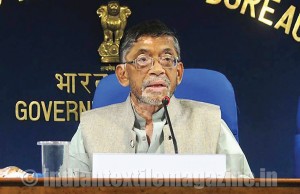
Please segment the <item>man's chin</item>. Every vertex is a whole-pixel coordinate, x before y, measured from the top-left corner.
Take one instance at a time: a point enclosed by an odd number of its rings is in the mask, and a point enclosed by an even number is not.
[[[162,105],[162,100],[164,96],[160,96],[160,97],[153,98],[147,97],[142,97],[138,100],[141,102],[145,104],[156,106]]]

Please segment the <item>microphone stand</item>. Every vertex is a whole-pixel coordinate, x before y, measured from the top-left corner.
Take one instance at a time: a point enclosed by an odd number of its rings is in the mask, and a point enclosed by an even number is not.
[[[178,150],[177,143],[174,133],[171,122],[167,108],[168,103],[169,105],[170,98],[166,96],[166,97],[163,98],[162,102],[165,112],[167,118],[167,122],[168,122],[172,138],[175,152],[175,154],[178,154]]]

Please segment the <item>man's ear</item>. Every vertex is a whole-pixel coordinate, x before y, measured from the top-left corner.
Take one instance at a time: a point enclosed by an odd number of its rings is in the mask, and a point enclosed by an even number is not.
[[[120,84],[124,87],[128,86],[129,84],[128,74],[126,70],[126,68],[124,64],[120,64],[116,66],[116,68],[115,73]]]
[[[181,82],[183,77],[184,70],[184,67],[182,62],[179,62],[177,65],[176,69],[177,71],[177,84],[178,86]]]

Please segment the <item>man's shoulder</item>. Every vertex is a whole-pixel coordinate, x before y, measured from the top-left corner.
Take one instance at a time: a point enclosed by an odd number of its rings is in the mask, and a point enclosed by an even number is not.
[[[192,100],[188,99],[177,99],[180,104],[183,108],[196,109],[210,110],[214,110],[216,111],[220,110],[220,106],[213,104],[205,102]]]
[[[118,103],[106,106],[93,109],[86,111],[81,114],[81,118],[90,117],[88,118],[100,116],[102,117],[109,116],[115,116],[115,114],[123,112],[127,105],[126,106],[126,101],[124,102]]]

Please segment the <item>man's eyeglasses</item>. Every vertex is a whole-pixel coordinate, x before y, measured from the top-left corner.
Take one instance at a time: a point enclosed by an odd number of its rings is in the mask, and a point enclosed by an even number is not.
[[[129,64],[133,64],[137,70],[148,70],[152,68],[154,64],[154,61],[155,59],[147,55],[141,55],[132,61],[126,62],[124,63]],[[176,58],[171,55],[163,55],[158,58],[158,61],[163,68],[166,69],[170,69],[177,66],[178,62],[179,62],[178,58]]]

